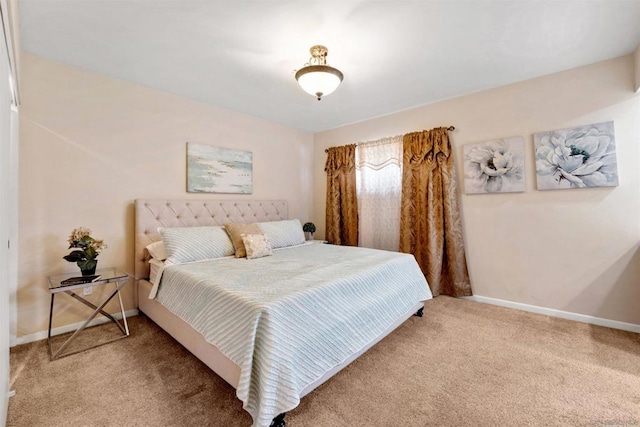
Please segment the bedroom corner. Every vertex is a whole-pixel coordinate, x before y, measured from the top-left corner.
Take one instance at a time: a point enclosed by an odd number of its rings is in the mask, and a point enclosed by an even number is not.
[[[640,140],[640,93],[634,93],[638,54],[636,53],[586,66],[464,96],[314,134],[314,215],[319,216],[325,209],[325,178],[322,166],[325,148],[349,142],[369,141],[418,129],[427,129],[449,123],[456,123],[451,138],[454,146],[463,230],[471,283],[478,300],[496,303],[507,301],[517,308],[534,307],[541,313],[569,312],[582,321],[596,319],[640,331],[640,313],[633,302],[638,298],[637,278],[619,271],[631,248],[640,241],[640,169],[640,147],[634,141]],[[619,187],[548,191],[537,191],[533,134],[540,131],[613,120],[615,125],[620,183]],[[516,135],[524,136],[526,191],[522,193],[464,194],[463,145]],[[635,271],[638,267],[638,257],[633,255],[625,269]],[[324,236],[324,224],[319,223],[318,236]]]
[[[24,84],[23,117],[20,126],[20,258],[18,300],[18,344],[46,337],[50,298],[47,286],[47,275],[77,271],[77,266],[62,259],[67,253],[69,231],[80,226],[88,227],[109,246],[99,256],[99,266],[115,267],[133,276],[133,232],[134,224],[133,203],[136,198],[202,197],[202,193],[187,194],[186,177],[186,143],[190,141],[252,151],[254,156],[254,190],[247,198],[283,198],[289,200],[291,216],[305,220],[311,216],[310,173],[312,134],[105,76],[24,53],[20,78]],[[72,301],[63,304],[62,298],[54,313],[54,329],[80,323],[92,311]],[[126,312],[135,312],[134,287],[132,279],[122,290]],[[238,195],[210,194],[211,200],[226,200]],[[91,297],[96,301],[105,296],[105,290],[97,289]],[[113,300],[105,309],[113,314],[119,310]]]

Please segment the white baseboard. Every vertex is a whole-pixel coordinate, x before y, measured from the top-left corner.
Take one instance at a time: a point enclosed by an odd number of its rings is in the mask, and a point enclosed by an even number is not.
[[[15,343],[10,346],[19,345],[41,340],[46,339],[49,331],[45,330],[31,334],[22,336],[16,338]],[[52,336],[74,331],[80,327],[85,321],[75,323],[54,328],[51,330]],[[109,319],[103,316],[93,318],[88,327],[105,323],[110,321]],[[125,312],[127,318],[138,315],[139,313],[138,309],[133,309]],[[112,316],[117,319],[121,319],[123,315],[120,312],[116,313],[112,313]]]
[[[640,333],[640,325],[607,319],[576,313],[542,307],[521,303],[476,295],[468,297],[462,297],[463,299],[530,312],[555,317],[622,330],[628,331],[636,333]],[[19,345],[41,340],[47,338],[47,330],[35,333],[18,337],[11,346]],[[52,329],[52,335],[57,335],[73,331],[82,325],[83,322],[79,322]],[[110,320],[102,316],[100,318],[96,318],[91,322],[89,326],[93,326],[105,323]],[[138,309],[133,309],[125,312],[127,317],[135,316],[139,314]],[[114,313],[113,316],[118,319],[122,317],[120,313]]]
[[[516,302],[475,295],[468,297],[461,297],[464,299],[499,306],[555,317],[606,327],[638,333],[640,333],[640,325],[636,324],[628,323],[607,319],[576,313],[536,306]]]

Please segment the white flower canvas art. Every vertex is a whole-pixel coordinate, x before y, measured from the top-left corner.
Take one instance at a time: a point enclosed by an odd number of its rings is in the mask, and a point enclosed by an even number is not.
[[[612,186],[618,186],[617,162],[613,121],[539,133],[534,135],[537,178],[537,190],[544,190]]]
[[[508,138],[496,140],[475,144],[468,144],[463,147],[465,184],[465,194],[501,193],[508,192],[525,192],[524,165],[524,140],[522,136]]]

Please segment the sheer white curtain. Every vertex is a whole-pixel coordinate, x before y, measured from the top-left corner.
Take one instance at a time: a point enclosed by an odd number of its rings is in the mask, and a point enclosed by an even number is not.
[[[399,251],[400,213],[402,174],[402,135],[394,137],[386,138],[376,141],[358,144],[356,151],[356,187],[358,203],[359,227],[359,246],[394,251]]]

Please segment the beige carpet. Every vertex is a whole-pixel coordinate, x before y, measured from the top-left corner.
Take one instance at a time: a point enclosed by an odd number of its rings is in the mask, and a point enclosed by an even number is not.
[[[640,426],[640,335],[446,297],[439,297],[428,302],[423,319],[414,317],[336,376],[302,400],[299,407],[288,413],[286,420],[289,427],[394,426]],[[8,426],[251,426],[251,419],[230,387],[144,316],[130,318],[132,337],[52,362],[48,361],[45,341],[19,346],[11,351],[11,382],[18,394],[9,401]],[[85,340],[114,333],[112,325],[85,331]]]

